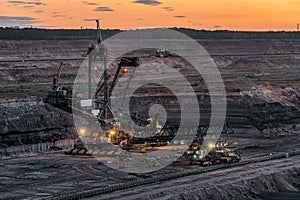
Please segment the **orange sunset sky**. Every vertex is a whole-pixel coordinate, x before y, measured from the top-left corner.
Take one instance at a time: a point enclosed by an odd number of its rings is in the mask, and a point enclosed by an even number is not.
[[[95,23],[93,19],[100,19],[102,28],[114,28],[127,29],[151,27],[180,27],[215,30],[216,29],[260,31],[267,30],[271,30],[276,31],[281,30],[292,31],[297,29],[297,23],[300,23],[300,0],[89,0],[85,1],[79,0],[0,0],[0,27],[18,26],[24,27],[67,28],[95,28]]]

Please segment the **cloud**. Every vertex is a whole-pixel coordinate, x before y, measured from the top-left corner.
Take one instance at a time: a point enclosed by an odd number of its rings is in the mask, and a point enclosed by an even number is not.
[[[141,21],[145,19],[143,18],[137,18],[137,20]]]
[[[20,26],[29,25],[37,22],[35,18],[24,16],[0,16],[0,26],[6,27],[13,26]]]
[[[97,11],[110,12],[114,11],[114,10],[108,7],[103,6],[99,6],[101,7],[98,7],[92,11]]]
[[[43,13],[45,11],[39,10],[37,10],[33,12],[37,13]]]
[[[173,17],[177,18],[186,18],[186,16],[180,15],[178,15]]]
[[[164,7],[162,8],[166,11],[173,11],[175,10],[171,7]]]
[[[35,18],[23,16],[24,17],[16,16],[0,16],[0,21],[7,20],[17,20],[26,21],[30,21],[35,20]]]
[[[44,5],[42,6],[46,5],[46,4],[39,1],[24,1],[14,0],[11,0],[7,1],[8,3],[16,5],[38,5],[36,6],[40,5]]]
[[[51,16],[54,18],[58,18],[67,17],[67,15],[65,14],[56,14]]]
[[[52,17],[55,18],[64,18],[68,17],[68,14],[67,14],[63,12],[52,12]]]
[[[85,1],[82,1],[83,4],[88,5],[99,5],[97,3]]]
[[[156,0],[135,0],[133,3],[141,4],[155,6],[161,4],[162,4],[162,3]]]

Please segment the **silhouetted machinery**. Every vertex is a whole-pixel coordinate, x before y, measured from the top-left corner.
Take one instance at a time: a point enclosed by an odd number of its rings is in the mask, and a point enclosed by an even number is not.
[[[113,91],[119,79],[125,74],[129,73],[127,87],[130,83],[131,79],[134,75],[136,69],[139,65],[139,57],[121,57],[114,71],[109,73],[105,62],[106,56],[106,48],[101,44],[102,38],[98,19],[97,22],[97,40],[98,44],[95,46],[90,46],[88,52],[89,63],[88,70],[88,99],[92,101],[95,106],[95,110],[98,110],[97,117],[104,134],[112,144],[117,145],[124,149],[129,150],[140,148],[140,152],[145,153],[145,147],[159,147],[168,145],[176,135],[180,122],[178,118],[180,115],[180,105],[178,105],[177,97],[166,88],[156,84],[149,85],[136,91],[134,100],[130,106],[132,106],[130,116],[128,116],[137,124],[143,127],[152,125],[153,135],[147,137],[143,137],[142,133],[132,133],[126,132],[120,129],[120,123],[117,118],[113,113],[110,106]],[[192,150],[191,157],[191,164],[198,163],[202,165],[236,161],[240,159],[239,155],[225,147],[219,148],[217,144],[207,156],[202,156],[206,152],[200,152],[199,145],[200,145],[202,136],[206,134],[208,124],[190,131],[187,129],[185,133],[194,135],[196,132],[195,143],[197,147]],[[71,98],[72,94],[71,89],[61,87],[59,83],[60,75],[63,66],[62,62],[53,80],[53,85],[46,98],[45,102],[68,111],[72,111]],[[96,93],[92,94],[91,83],[91,72],[93,59],[98,59],[100,58],[104,60],[104,71],[98,82]],[[167,113],[167,120],[164,126],[160,126],[156,115],[154,120],[149,117],[149,110],[152,105],[158,103],[162,103]],[[79,140],[73,148],[66,153],[85,155],[89,153],[80,140]],[[166,50],[159,50],[156,52],[158,57],[169,57],[170,53]],[[80,136],[80,129],[78,131]],[[95,138],[88,138],[91,140]],[[95,137],[99,137],[97,134]]]
[[[58,107],[65,110],[70,111],[70,108],[72,96],[72,89],[61,86],[60,82],[59,84],[62,68],[65,65],[61,62],[56,74],[55,74],[53,78],[52,89],[48,91],[48,93],[44,101],[46,103],[52,104],[53,106]]]
[[[238,151],[235,146],[229,146],[228,142],[223,141],[219,141],[215,144],[208,144],[208,149],[201,149],[200,146],[197,148],[195,148],[191,151],[193,152],[190,157],[190,164],[198,164],[202,166],[214,165],[216,164],[231,163],[240,161],[241,159],[240,155]],[[205,152],[208,151],[210,152]]]
[[[174,56],[168,51],[169,50],[164,49],[159,49],[155,52],[155,56],[161,58],[165,58]]]
[[[111,110],[110,105],[110,99],[118,79],[119,78],[124,74],[128,73],[132,70],[133,71],[130,76],[131,79],[134,75],[135,67],[136,69],[139,65],[139,58],[135,57],[122,57],[114,74],[112,78],[107,72],[107,69],[105,69],[103,75],[102,75],[98,84],[98,88],[95,94],[95,105],[96,109],[100,109],[100,111],[98,115],[98,120],[103,126],[106,122],[107,123],[106,119],[113,119],[114,117]]]

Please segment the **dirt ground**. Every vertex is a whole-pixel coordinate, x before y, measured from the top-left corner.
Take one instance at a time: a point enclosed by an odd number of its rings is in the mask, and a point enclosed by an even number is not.
[[[129,174],[111,169],[104,165],[99,163],[95,158],[90,157],[66,155],[62,152],[48,153],[24,157],[7,159],[1,161],[0,170],[0,186],[1,199],[35,199],[43,197],[62,195],[89,189],[102,187],[111,184],[129,181],[124,179],[125,176],[131,176],[132,180],[141,179],[149,176],[182,170],[196,168],[196,165],[191,166],[188,161],[176,162],[169,166],[158,171],[146,174],[142,176],[138,174]],[[293,183],[285,175],[285,173],[289,174],[298,173],[300,169],[299,156],[286,160],[270,161],[263,163],[253,164],[232,169],[221,170],[162,183],[164,187],[152,185],[134,190],[128,190],[101,197],[103,199],[117,199],[121,198],[140,199],[145,196],[144,200],[150,198],[165,199],[182,199],[185,193],[194,193],[185,199],[196,199],[201,196],[204,199],[209,198],[209,192],[214,188],[218,188],[218,192],[223,194],[225,199],[232,198],[237,199],[242,195],[255,198],[263,192],[271,192],[298,191],[299,187],[299,177],[295,179]],[[242,154],[242,159],[246,159],[263,155],[268,155],[273,152],[284,152],[290,149],[300,149],[300,141],[299,137],[288,137],[269,139],[246,139],[238,135],[227,135],[222,137],[231,141],[238,141]],[[268,187],[269,176],[279,177],[286,181],[276,182],[276,190]],[[292,190],[288,187],[287,183],[290,185],[296,184]],[[235,187],[248,188],[245,192]],[[228,187],[231,187],[232,194],[228,192]],[[265,189],[262,189],[260,184],[264,184]],[[183,191],[184,186],[188,188]],[[221,197],[217,195],[217,200]]]
[[[300,40],[281,40],[198,40],[212,56],[219,69],[225,84],[227,95],[227,121],[235,131],[235,134],[221,136],[223,140],[237,141],[243,159],[300,148],[300,72],[299,68],[300,60]],[[100,198],[105,199],[225,199],[266,199],[275,194],[282,195],[286,194],[291,199],[298,195],[300,189],[299,174],[300,167],[299,156],[281,160],[277,160],[254,164],[192,176],[164,182],[159,185],[152,185],[111,193]],[[43,197],[62,195],[116,183],[129,181],[123,178],[129,174],[108,168],[92,157],[87,157],[66,155],[62,152],[48,152],[41,154],[15,155],[18,157],[1,160],[0,165],[0,199],[37,199]],[[17,136],[31,130],[36,135],[53,132],[57,138],[62,139],[71,136],[72,120],[68,114],[51,106],[37,103],[46,95],[51,86],[52,79],[58,68],[60,62],[28,62],[14,63],[0,62],[0,117],[0,132],[1,140],[13,135]],[[2,41],[0,43],[0,60],[9,59],[76,57],[81,57],[86,54],[89,41]],[[189,165],[187,161],[175,163],[163,169],[144,175],[130,174],[133,180],[141,179],[152,175],[199,167]],[[62,71],[61,80],[65,85],[71,85],[74,81],[80,62],[70,60]],[[157,62],[170,63],[169,58],[155,58]],[[19,145],[22,141],[17,140],[6,144]],[[19,103],[6,103],[18,99]],[[17,126],[8,126],[21,123],[23,127]],[[25,101],[21,99],[29,99],[29,103]]]

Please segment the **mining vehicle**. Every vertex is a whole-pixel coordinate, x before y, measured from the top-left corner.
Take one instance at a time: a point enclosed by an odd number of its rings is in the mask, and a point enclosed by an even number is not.
[[[47,95],[45,99],[44,100],[45,103],[48,103],[54,106],[67,111],[69,112],[71,111],[70,104],[71,106],[72,93],[72,89],[70,88],[65,87],[60,84],[60,79],[62,68],[64,65],[65,64],[61,62],[56,74],[54,75],[53,79],[52,86],[51,90],[49,90]]]
[[[229,146],[228,142],[220,141],[219,141],[215,144],[208,144],[209,153],[207,155],[206,152],[208,150],[201,149],[201,148],[194,150],[192,155],[190,158],[190,164],[192,165],[197,164],[201,166],[215,165],[217,164],[232,163],[237,162],[241,160],[241,156],[236,148],[229,147]]]
[[[89,154],[88,151],[88,150],[79,139],[78,139],[74,145],[74,147],[70,149],[65,150],[65,154],[76,155],[87,155],[91,156],[93,154]]]
[[[172,56],[172,55],[168,50],[164,49],[158,49],[157,51],[156,49],[155,56],[161,58],[166,58]]]

